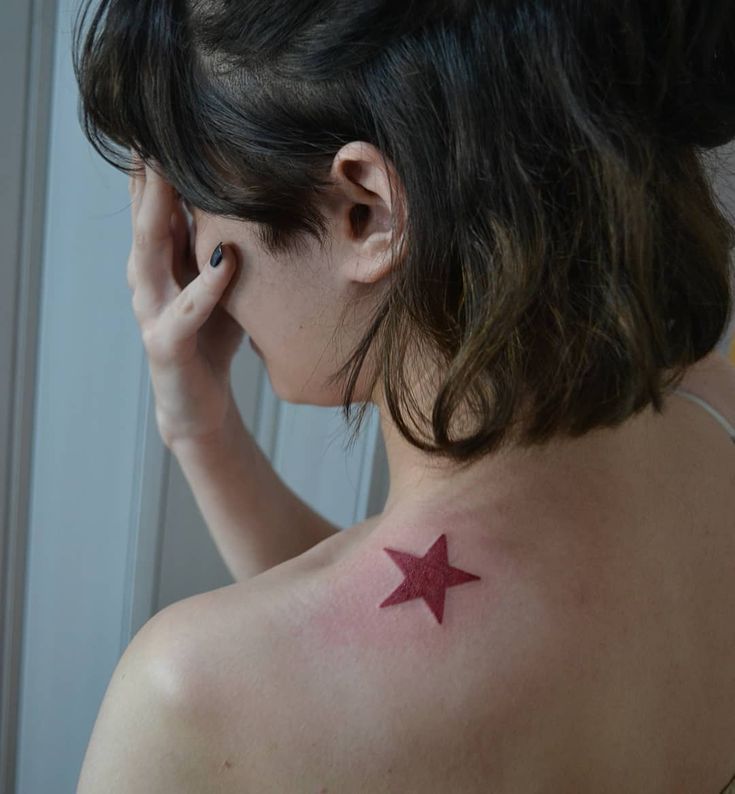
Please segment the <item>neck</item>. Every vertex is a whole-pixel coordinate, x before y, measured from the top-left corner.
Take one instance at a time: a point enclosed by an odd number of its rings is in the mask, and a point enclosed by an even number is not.
[[[427,515],[450,508],[469,513],[485,510],[489,507],[540,498],[553,498],[571,485],[577,490],[582,487],[604,486],[609,474],[627,467],[654,439],[657,418],[650,406],[615,428],[599,428],[577,438],[555,437],[542,446],[522,447],[514,435],[505,446],[463,469],[445,459],[434,458],[412,445],[402,436],[384,404],[378,404],[390,479],[389,491],[382,516]]]
[[[559,450],[553,452],[554,442],[546,449],[541,451],[520,447],[513,433],[503,448],[487,455],[469,466],[461,467],[453,461],[426,452],[414,446],[400,433],[384,401],[374,401],[378,407],[382,434],[385,446],[389,473],[389,490],[383,514],[415,508],[424,511],[451,501],[471,507],[475,505],[481,508],[483,500],[492,499],[516,483],[525,481],[543,460],[558,459],[561,448],[567,447],[568,443],[558,442]],[[452,430],[452,438],[467,431],[467,427]]]

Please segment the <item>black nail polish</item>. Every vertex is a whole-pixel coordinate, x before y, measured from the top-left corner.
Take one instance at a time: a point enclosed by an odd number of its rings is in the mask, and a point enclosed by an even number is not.
[[[222,243],[220,243],[216,248],[213,253],[211,257],[210,262],[211,267],[216,268],[221,263],[223,258]]]

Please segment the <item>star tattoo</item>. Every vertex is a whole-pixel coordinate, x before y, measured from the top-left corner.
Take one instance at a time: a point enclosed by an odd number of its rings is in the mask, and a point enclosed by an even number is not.
[[[406,576],[403,581],[378,607],[385,607],[421,597],[429,607],[440,625],[442,622],[446,589],[481,577],[448,565],[447,542],[446,534],[442,534],[432,545],[422,558],[409,553],[384,547],[384,549]]]

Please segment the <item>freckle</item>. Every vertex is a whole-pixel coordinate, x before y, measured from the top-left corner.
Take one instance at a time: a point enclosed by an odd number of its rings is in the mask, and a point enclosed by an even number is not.
[[[225,759],[220,770],[221,772],[222,770],[223,769],[228,769],[232,767],[232,763],[227,759]]]

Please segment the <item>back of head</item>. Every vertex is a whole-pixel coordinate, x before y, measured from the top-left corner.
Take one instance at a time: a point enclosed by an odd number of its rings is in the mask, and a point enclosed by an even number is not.
[[[406,438],[423,450],[467,463],[506,444],[515,424],[522,444],[540,444],[558,434],[577,435],[622,422],[651,403],[661,411],[663,392],[718,343],[732,314],[732,227],[703,170],[711,151],[735,138],[735,6],[728,0],[607,0],[547,2],[543,0],[197,0],[86,0],[79,18],[74,52],[85,131],[105,158],[130,171],[129,147],[157,162],[183,197],[204,211],[254,222],[270,252],[297,250],[305,235],[324,241],[325,226],[320,204],[335,153],[350,140],[368,141],[378,147],[401,180],[396,187],[406,219],[387,293],[362,341],[334,378],[343,382],[347,418],[357,377],[372,349],[393,420]],[[441,374],[430,413],[417,414],[406,375],[408,362],[422,356],[434,359]],[[458,416],[471,416],[473,427],[461,435],[451,433]]]

